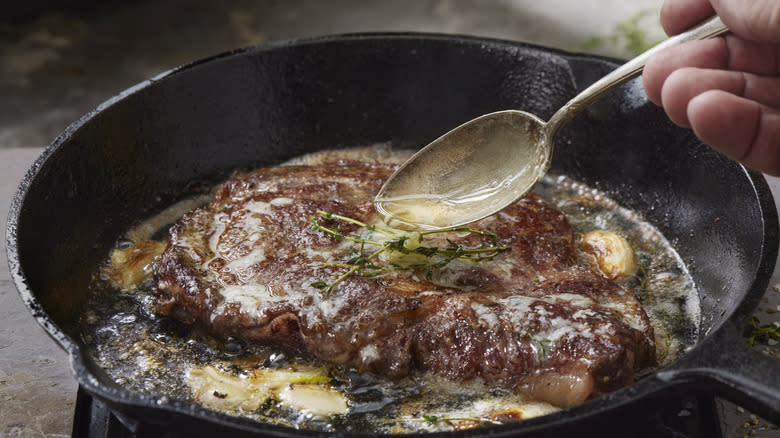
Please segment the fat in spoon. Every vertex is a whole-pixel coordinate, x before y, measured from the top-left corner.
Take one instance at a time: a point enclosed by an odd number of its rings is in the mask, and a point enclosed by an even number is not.
[[[456,128],[457,139],[448,133],[411,157],[393,175],[404,173],[407,177],[387,182],[374,202],[378,211],[386,217],[389,225],[397,228],[416,229],[441,229],[465,224],[451,221],[453,216],[484,217],[516,200],[514,193],[519,191],[526,192],[546,173],[549,161],[544,154],[550,150],[539,152],[536,147],[546,148],[547,142],[537,137],[532,125],[518,123],[513,111],[504,111],[483,116]],[[518,172],[514,164],[518,162],[533,163]],[[518,138],[533,141],[533,145],[518,145]],[[439,141],[447,142],[446,147],[437,147]],[[463,161],[471,164],[467,166],[462,166]],[[421,192],[420,187],[429,188]]]

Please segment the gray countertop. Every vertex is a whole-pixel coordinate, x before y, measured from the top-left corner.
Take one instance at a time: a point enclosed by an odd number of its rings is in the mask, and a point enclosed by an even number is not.
[[[10,277],[6,254],[5,237],[0,244],[0,436],[45,436],[49,437],[70,436],[77,385],[71,374],[67,355],[37,323],[18,295]],[[13,149],[0,149],[0,220],[5,224],[11,198],[26,171],[41,152],[42,148],[17,148]]]

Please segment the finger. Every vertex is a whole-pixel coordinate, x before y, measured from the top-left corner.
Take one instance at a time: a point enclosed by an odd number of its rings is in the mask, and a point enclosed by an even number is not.
[[[672,47],[660,52],[648,60],[643,71],[643,82],[647,94],[651,101],[659,105],[663,104],[662,97],[662,88],[668,76],[677,69],[688,67],[715,69],[726,69],[730,58],[726,43],[723,38],[691,42]]]
[[[643,73],[643,81],[647,95],[655,104],[663,104],[661,92],[664,82],[671,73],[679,68],[690,67],[723,70],[735,70],[762,75],[777,75],[780,61],[780,47],[766,44],[760,44],[742,40],[733,36],[690,42],[664,50],[648,60]]]
[[[710,90],[719,90],[754,101],[766,106],[774,108],[780,108],[780,78],[756,75],[732,71],[691,68],[684,68],[674,71],[664,82],[662,90],[662,100],[666,111],[670,119],[677,124],[683,126],[690,126],[687,113],[688,104],[696,96]]]
[[[642,78],[646,93],[651,101],[659,105],[663,105],[662,96],[662,87],[668,76],[674,71],[680,68],[691,67],[721,69],[726,60],[723,59],[723,47],[718,47],[725,44],[721,41],[717,40],[696,41],[668,48],[651,57],[645,65]]]
[[[730,157],[743,163],[749,167],[774,175],[780,176],[780,112],[744,98],[719,90],[711,90],[694,97],[688,105],[688,118],[695,133],[701,140]]]
[[[746,39],[759,42],[774,43],[780,43],[780,2],[773,0],[711,0],[713,8],[734,34]]]
[[[708,0],[668,0],[663,3],[660,13],[660,20],[665,32],[669,35],[674,35],[688,29],[707,18],[715,14],[713,7]]]
[[[662,6],[660,14],[661,23],[668,35],[674,35],[690,28],[709,17],[717,13],[733,33],[742,38],[757,42],[774,43],[780,43],[780,3],[775,0],[666,0]]]

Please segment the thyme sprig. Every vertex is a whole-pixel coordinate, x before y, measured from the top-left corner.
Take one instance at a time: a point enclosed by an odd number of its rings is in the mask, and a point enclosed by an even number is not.
[[[551,339],[543,339],[532,337],[532,340],[536,346],[537,350],[537,357],[540,362],[544,361],[551,349]]]
[[[490,419],[474,417],[454,417],[431,415],[424,414],[420,417],[404,418],[396,419],[397,422],[425,422],[432,426],[437,426],[441,424],[450,425],[454,422],[467,422],[474,423],[481,426],[488,425],[499,425],[504,423]]]
[[[395,229],[382,225],[370,225],[355,219],[334,213],[318,210],[316,215],[310,215],[311,228],[337,240],[349,240],[359,245],[351,248],[348,253],[349,259],[343,263],[330,263],[325,265],[347,268],[347,270],[332,282],[317,281],[310,284],[315,287],[326,297],[332,293],[337,285],[350,276],[357,275],[369,277],[376,276],[392,270],[427,270],[426,278],[430,279],[434,271],[442,268],[456,259],[478,262],[492,259],[502,252],[507,251],[509,247],[497,246],[498,236],[493,232],[465,227],[455,227],[438,230],[431,230],[408,232]],[[447,238],[447,246],[440,247],[423,244],[425,236],[442,233],[470,233],[487,239],[489,244],[483,242],[481,246],[474,248],[467,248]],[[371,233],[367,236],[356,234],[344,234],[339,227],[330,227],[322,224],[320,219],[340,221],[353,224]],[[411,261],[405,264],[389,262],[383,266],[372,263],[379,255],[386,252],[399,254],[406,257]],[[367,255],[366,246],[379,247]],[[415,262],[415,256],[424,258],[423,262]],[[387,238],[375,241],[377,235]]]
[[[751,346],[755,346],[757,341],[762,338],[780,340],[780,326],[773,324],[765,324],[761,325],[759,318],[755,316],[751,316],[749,320],[750,326],[750,332],[746,340]]]

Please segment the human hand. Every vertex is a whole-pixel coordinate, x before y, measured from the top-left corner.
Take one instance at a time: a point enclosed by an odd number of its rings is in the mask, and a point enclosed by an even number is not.
[[[661,12],[661,22],[668,35],[676,34],[717,13],[732,32],[723,37],[686,43],[666,50],[651,58],[645,66],[643,77],[645,89],[651,101],[662,106],[672,121],[681,126],[690,127],[701,140],[733,159],[740,161],[747,166],[780,177],[780,3],[776,0],[665,0]]]

